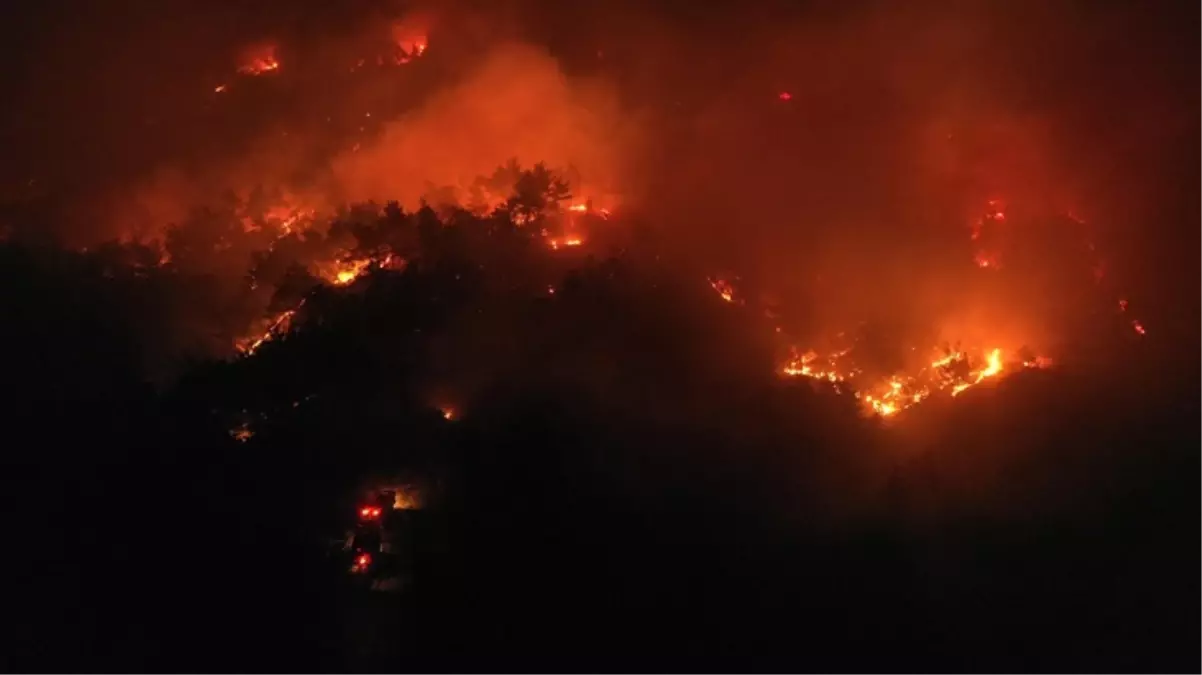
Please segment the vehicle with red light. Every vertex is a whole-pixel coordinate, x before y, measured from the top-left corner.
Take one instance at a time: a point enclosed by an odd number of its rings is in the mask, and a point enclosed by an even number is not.
[[[348,512],[350,528],[340,537],[331,541],[330,562],[353,587],[367,588],[374,591],[397,591],[409,586],[413,559],[413,542],[415,522],[420,515],[425,502],[424,495],[414,484],[378,485],[360,495],[352,504],[353,514]]]

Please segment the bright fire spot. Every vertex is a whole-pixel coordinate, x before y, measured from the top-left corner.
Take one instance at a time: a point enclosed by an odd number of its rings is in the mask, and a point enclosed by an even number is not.
[[[227,85],[223,84],[215,87],[214,90],[215,93],[221,93],[227,90]]]
[[[971,386],[976,384],[989,377],[993,377],[1003,370],[1002,358],[1000,349],[993,349],[987,355],[985,368],[977,372],[970,382],[962,382],[956,385],[952,392],[954,396]]]
[[[998,269],[999,265],[995,258],[989,256],[984,254],[979,254],[973,259],[977,266],[983,269]]]
[[[548,246],[553,250],[558,250],[562,247],[577,247],[583,245],[583,240],[580,236],[573,235],[562,238],[547,238]]]
[[[335,277],[335,283],[340,284],[347,284],[355,280],[367,266],[370,261],[357,261],[338,271]]]
[[[428,48],[428,38],[424,30],[402,23],[395,23],[392,27],[392,37],[394,43],[402,55],[395,61],[399,64],[407,63],[413,58],[422,56]]]
[[[372,260],[368,259],[361,259],[359,260],[345,261],[336,263],[329,268],[321,271],[320,276],[330,283],[337,285],[347,285],[353,282],[362,275],[365,270],[371,265]]]
[[[612,212],[607,208],[599,208],[593,205],[591,201],[583,203],[575,203],[567,207],[567,210],[572,213],[589,213],[598,216],[603,219],[608,219]]]
[[[722,279],[710,279],[710,285],[719,295],[725,302],[733,302],[734,298],[734,288],[730,283]]]
[[[1132,322],[1132,326],[1136,333],[1140,335],[1146,335],[1146,330],[1141,323],[1137,320]]]
[[[263,44],[253,46],[244,51],[241,64],[238,68],[239,73],[255,76],[275,71],[280,68],[280,63],[276,55],[276,46],[272,44]]]
[[[790,92],[785,91],[781,91],[778,96],[779,100],[784,101],[789,101],[793,98]]]
[[[417,492],[412,490],[397,490],[394,495],[393,509],[398,510],[412,510],[420,508],[421,501]]]
[[[254,432],[250,429],[248,424],[244,423],[230,430],[229,435],[235,440],[239,442],[247,442],[254,436]]]
[[[456,413],[455,409],[449,406],[443,406],[439,409],[441,414],[444,419],[450,421],[456,419]]]

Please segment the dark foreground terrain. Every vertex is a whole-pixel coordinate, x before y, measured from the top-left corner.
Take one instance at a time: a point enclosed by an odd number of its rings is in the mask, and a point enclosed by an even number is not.
[[[690,313],[649,312],[615,297],[647,297],[635,282],[601,274],[576,279],[574,305],[537,306],[523,317],[546,331],[566,313],[593,313],[595,325],[644,326],[586,342],[569,334],[570,350],[539,349],[518,373],[479,390],[451,422],[403,386],[407,365],[387,338],[400,322],[439,319],[376,311],[407,292],[384,277],[341,301],[355,307],[235,365],[203,364],[168,388],[142,384],[127,339],[96,284],[31,265],[15,248],[1,269],[14,294],[6,295],[5,396],[8,562],[6,667],[25,670],[919,670],[1197,671],[1198,665],[1198,372],[1125,342],[1112,366],[1022,373],[947,405],[916,409],[888,426],[861,417],[854,402],[770,375],[734,378],[710,354],[731,353],[729,335],[690,330]],[[415,536],[414,586],[402,595],[348,591],[344,571],[326,558],[326,542],[354,517],[354,491],[376,474],[400,468],[419,472],[442,486]],[[275,415],[246,443],[235,440],[220,412],[249,398]],[[293,406],[297,386],[321,394]]]

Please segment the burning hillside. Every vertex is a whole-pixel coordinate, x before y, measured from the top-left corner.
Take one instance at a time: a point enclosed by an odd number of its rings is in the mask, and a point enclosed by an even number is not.
[[[856,397],[868,413],[890,417],[937,395],[955,397],[974,386],[1026,369],[1051,367],[1056,359],[1036,349],[1037,345],[1011,333],[995,343],[965,343],[961,335],[942,333],[939,344],[921,343],[907,344],[905,331],[892,334],[884,350],[862,331],[845,330],[822,339],[823,348],[799,347],[777,324],[774,329],[786,353],[779,371],[784,377],[805,377]],[[1006,239],[1016,237],[1007,224],[1003,200],[990,199],[982,216],[971,221],[969,230],[973,264],[983,272],[1008,277],[1003,261],[1007,251]],[[1095,313],[1109,303],[1103,263],[1095,245],[1087,238],[1077,242],[1091,274],[1069,280],[1079,286],[1099,287],[1086,296],[1087,312]],[[733,283],[721,278],[711,278],[709,284],[724,302],[740,304],[746,302]],[[1029,306],[1008,306],[1009,292],[986,296],[985,301],[1016,315],[1038,311]],[[1148,333],[1140,320],[1121,316],[1118,323],[1135,338],[1143,338]],[[1062,253],[1047,259],[1045,252],[1035,257],[1072,268],[1073,264]],[[974,337],[989,333],[988,322],[969,329]],[[772,322],[781,318],[775,310],[766,307],[762,312]],[[1084,227],[1084,222],[1069,214],[1062,222]],[[953,316],[962,312],[971,325],[974,312],[953,308]],[[1128,301],[1120,299],[1117,306],[1121,315],[1128,311]],[[948,298],[960,297],[957,288],[946,289]],[[957,318],[948,325],[965,326],[965,318]],[[1018,235],[1025,245],[1030,243],[1026,233]],[[996,315],[996,309],[983,315]],[[974,296],[975,303],[983,296]]]
[[[15,613],[5,662],[27,671],[321,670],[326,672],[727,670],[1116,671],[1191,672],[1197,668],[1198,258],[1196,22],[1147,4],[983,0],[967,3],[780,3],[280,1],[21,4],[12,12],[0,115],[0,295],[1,423],[36,439],[7,443],[11,528],[23,542],[6,602]]]
[[[788,320],[777,310],[765,307],[758,310],[765,331],[771,330],[784,354],[777,373],[785,378],[804,377],[857,398],[866,412],[887,418],[936,396],[955,398],[973,387],[1025,369],[1050,368],[1057,360],[1044,351],[1055,345],[1040,346],[1010,332],[994,342],[968,343],[959,335],[942,333],[937,344],[909,343],[906,333],[872,337],[862,330],[845,330],[821,340],[821,346],[802,346],[779,325]],[[581,248],[585,254],[596,253],[588,243],[595,237],[607,238],[628,225],[621,209],[614,215],[607,209],[595,209],[590,201],[576,202],[568,183],[540,164],[529,170],[509,166],[513,186],[501,205],[474,213],[450,210],[439,216],[427,208],[424,214],[404,214],[395,204],[384,210],[358,209],[358,225],[326,224],[326,235],[308,234],[294,221],[275,221],[279,238],[268,247],[268,255],[282,241],[325,236],[325,241],[341,243],[309,250],[312,257],[301,261],[315,282],[335,287],[352,284],[368,271],[386,269],[397,271],[428,256],[420,244],[397,237],[402,229],[421,229],[416,220],[445,231],[474,227],[464,217],[518,229],[527,240],[540,242],[549,257],[562,249]],[[999,200],[990,200],[985,215],[971,223],[969,240],[973,253],[970,274],[1008,275],[1008,269],[999,262],[1007,248],[997,242],[984,249],[984,231],[993,234],[1007,220]],[[302,296],[296,304],[258,320],[261,326],[237,341],[238,350],[250,356],[267,341],[288,332],[306,301]],[[722,301],[745,307],[748,302],[736,282],[713,276],[707,281]],[[1129,320],[1133,336],[1142,338],[1147,332],[1137,318]],[[980,265],[982,250],[990,250],[991,265]],[[1100,284],[1099,276],[1077,279],[1088,286]],[[972,338],[982,334],[983,324],[967,332]],[[1105,304],[1105,297],[1095,293],[1091,302]],[[498,174],[489,180],[500,195]],[[1127,313],[1128,301],[1120,300],[1120,313]],[[555,284],[550,284],[545,292],[554,296]],[[1025,309],[1017,306],[1010,311],[1020,314]],[[1005,293],[993,301],[1005,303]],[[1091,243],[1083,247],[1096,254]],[[259,277],[251,273],[251,284]],[[965,325],[961,320],[948,325]]]
[[[796,47],[778,43],[794,29],[771,33],[772,41],[746,53],[736,81],[728,58],[710,73],[729,93],[718,98],[676,73],[650,94],[628,70],[632,56],[665,47],[619,41],[590,55],[586,69],[562,51],[504,38],[485,40],[450,8],[442,12],[384,12],[315,44],[283,26],[258,26],[256,36],[227,51],[215,91],[194,123],[218,141],[223,128],[241,138],[215,154],[166,159],[132,183],[107,191],[102,209],[89,201],[77,217],[111,224],[79,239],[89,248],[109,234],[157,249],[163,268],[219,278],[226,319],[218,337],[247,355],[304,320],[308,295],[315,287],[348,288],[375,271],[398,272],[424,259],[431,230],[519,228],[550,255],[570,260],[625,251],[631,232],[652,230],[695,267],[736,269],[783,302],[765,309],[736,276],[708,279],[721,299],[769,316],[764,328],[778,342],[778,375],[811,378],[858,397],[868,411],[887,417],[936,395],[957,396],[966,389],[1019,370],[1057,363],[1065,334],[1076,333],[1101,295],[1137,338],[1148,333],[1142,317],[1128,313],[1129,290],[1119,286],[1080,219],[1060,214],[1037,226],[1030,223],[1064,208],[1078,190],[1035,191],[1017,172],[1068,183],[1040,126],[1019,121],[1009,109],[964,109],[951,116],[916,104],[945,86],[910,57],[896,67],[915,78],[918,94],[881,87],[879,61],[854,54],[855,37],[914,25],[887,13],[876,23],[839,27],[809,43],[802,55],[844,61],[857,88],[798,67]],[[870,93],[908,104],[907,119],[888,120],[842,114],[833,101],[855,108]],[[939,55],[957,45],[937,28],[921,30],[926,50]],[[1020,214],[996,196],[976,202],[983,188],[999,185],[1013,189]],[[1095,288],[1081,291],[1081,263],[1089,266]],[[555,293],[560,280],[546,279],[539,292]],[[965,201],[980,215],[961,218]]]

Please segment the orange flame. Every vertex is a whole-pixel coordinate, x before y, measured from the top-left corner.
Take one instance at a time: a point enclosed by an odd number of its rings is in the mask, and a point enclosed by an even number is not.
[[[272,320],[265,331],[256,336],[238,341],[236,348],[245,355],[252,355],[263,344],[279,333],[286,331],[293,317],[304,302],[303,299],[296,309],[287,310]]]
[[[725,302],[733,302],[734,298],[734,288],[728,281],[721,279],[710,279],[709,282],[711,286]]]
[[[985,351],[979,367],[965,371],[958,364],[969,363],[968,355],[961,351],[954,351],[935,358],[926,366],[911,374],[897,373],[882,380],[865,382],[859,369],[844,364],[844,358],[853,350],[849,348],[822,358],[812,350],[799,354],[795,349],[780,370],[784,376],[801,376],[834,384],[838,388],[845,383],[854,382],[857,388],[854,394],[868,412],[885,417],[890,417],[923,401],[936,392],[946,390],[954,397],[987,379],[998,377],[1005,371],[1004,352],[1000,347]],[[1037,357],[1023,362],[1024,368],[1046,368],[1052,365],[1051,358]]]

